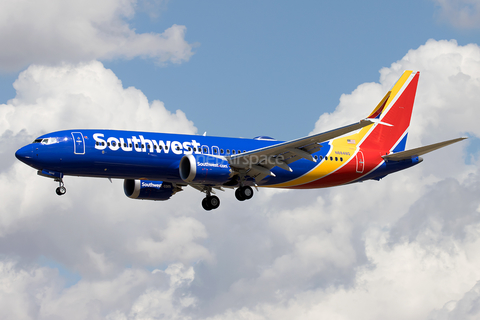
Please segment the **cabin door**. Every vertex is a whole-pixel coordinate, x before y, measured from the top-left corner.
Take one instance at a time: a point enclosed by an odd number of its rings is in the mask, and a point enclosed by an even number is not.
[[[356,155],[356,172],[359,173],[363,173],[364,169],[364,156],[362,151],[358,151]]]
[[[72,132],[73,139],[74,145],[74,154],[79,154],[81,155],[85,154],[85,145],[84,138],[81,132]]]

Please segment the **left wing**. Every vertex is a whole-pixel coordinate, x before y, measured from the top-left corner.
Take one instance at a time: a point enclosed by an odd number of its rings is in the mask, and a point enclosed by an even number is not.
[[[305,159],[316,162],[312,154],[320,150],[320,143],[324,142],[375,123],[368,118],[357,123],[329,131],[322,133],[313,135],[298,139],[285,142],[235,155],[229,156],[228,160],[232,169],[253,178],[258,182],[267,176],[276,176],[270,171],[273,167],[277,166],[285,170],[292,172],[289,164],[301,159]]]

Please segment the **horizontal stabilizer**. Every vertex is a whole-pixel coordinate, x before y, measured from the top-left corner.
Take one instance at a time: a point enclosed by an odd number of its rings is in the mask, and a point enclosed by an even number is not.
[[[398,161],[410,159],[430,152],[441,148],[468,138],[463,137],[462,138],[458,138],[438,143],[409,150],[399,152],[387,155],[382,156],[383,159],[389,161]]]

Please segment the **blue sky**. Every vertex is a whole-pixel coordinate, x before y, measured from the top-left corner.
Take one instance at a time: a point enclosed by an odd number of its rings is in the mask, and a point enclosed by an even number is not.
[[[441,20],[435,3],[429,0],[396,2],[386,1],[337,1],[333,2],[307,1],[298,2],[282,1],[189,1],[179,0],[164,3],[151,11],[140,1],[136,14],[126,21],[139,33],[160,33],[174,24],[186,25],[186,41],[195,45],[194,54],[187,63],[158,66],[153,59],[138,57],[131,59],[101,59],[106,67],[112,69],[126,87],[133,86],[143,91],[149,100],[161,99],[169,110],[181,109],[194,122],[199,131],[214,135],[252,137],[258,135],[270,135],[278,139],[291,139],[308,134],[319,115],[334,110],[342,93],[350,93],[361,83],[378,81],[380,69],[400,59],[411,49],[419,47],[429,39],[455,39],[462,45],[476,41],[479,31],[455,28]],[[19,72],[1,74],[0,100],[5,102],[15,96],[12,84]]]
[[[248,136],[268,134],[283,140],[308,134],[312,121],[322,113],[331,110],[337,105],[341,94],[350,92],[362,83],[378,81],[380,69],[399,59],[411,48],[416,48],[430,38],[441,39],[457,38],[459,34],[437,22],[434,17],[434,4],[430,1],[410,1],[399,3],[380,1],[363,2],[351,1],[326,2],[308,1],[299,3],[287,1],[243,1],[239,2],[221,1],[171,1],[158,19],[151,20],[146,14],[140,14],[131,23],[139,32],[154,31],[158,32],[175,23],[187,25],[187,41],[200,43],[189,62],[177,67],[159,68],[139,59],[126,63],[122,61],[106,63],[106,67],[113,69],[127,87],[131,85],[141,89],[150,99],[159,99],[165,102],[167,107],[184,110],[200,130],[213,135]],[[459,43],[472,41],[467,36]]]

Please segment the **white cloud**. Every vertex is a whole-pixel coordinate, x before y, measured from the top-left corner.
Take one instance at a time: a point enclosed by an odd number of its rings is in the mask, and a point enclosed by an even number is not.
[[[201,193],[188,189],[165,202],[136,201],[124,197],[120,182],[83,178],[67,178],[68,195],[57,197],[51,180],[35,176],[35,171],[13,159],[14,150],[42,132],[75,127],[108,127],[143,130],[195,132],[195,126],[179,111],[173,115],[159,102],[151,102],[136,88],[123,88],[117,77],[97,62],[55,67],[33,66],[21,74],[15,85],[18,96],[0,107],[0,142],[1,146],[0,193],[3,197],[0,212],[0,281],[6,285],[0,287],[0,314],[22,319],[76,318],[81,319],[147,319],[151,318],[194,319],[428,319],[474,318],[478,312],[480,221],[480,176],[478,157],[465,164],[467,140],[426,156],[423,164],[381,180],[322,190],[287,191],[283,190],[260,190],[251,201],[237,202],[230,191],[220,194],[222,205],[216,211],[205,212],[200,208]],[[314,131],[321,131],[355,121],[367,115],[405,69],[421,70],[421,74],[408,145],[412,147],[468,134],[480,138],[477,120],[480,116],[480,51],[477,45],[460,46],[453,41],[430,41],[381,71],[379,83],[362,84],[353,93],[343,95],[336,110],[319,118]],[[61,267],[58,274],[52,267],[37,265],[42,255],[82,278],[75,284],[63,289]]]
[[[279,193],[272,195],[264,209],[268,217],[266,230],[281,248],[271,243],[270,250],[275,252],[268,263],[263,264],[257,275],[249,275],[236,281],[216,303],[222,303],[226,311],[213,319],[240,319],[247,318],[270,319],[309,319],[328,318],[351,319],[374,319],[395,318],[424,319],[450,301],[457,301],[476,284],[480,276],[477,270],[478,256],[475,249],[480,235],[478,228],[480,224],[478,192],[480,173],[476,162],[472,165],[464,165],[464,143],[427,156],[421,165],[378,182],[369,182],[327,190]],[[477,45],[459,46],[453,41],[430,41],[423,46],[410,52],[401,60],[381,70],[380,83],[363,84],[350,94],[342,96],[340,104],[333,113],[321,115],[313,132],[322,131],[356,121],[368,114],[398,78],[405,69],[421,70],[420,81],[409,139],[410,147],[468,134],[478,137],[480,133],[476,124],[480,111],[476,106],[480,98],[480,51]],[[456,304],[462,312],[476,304],[474,293]],[[233,302],[243,298],[245,302],[241,307]]]
[[[0,316],[4,319],[136,319],[153,319],[164,313],[168,319],[187,319],[181,314],[185,309],[195,305],[196,299],[184,293],[182,289],[189,285],[194,277],[193,267],[186,267],[180,263],[171,264],[164,271],[158,270],[150,272],[144,270],[128,268],[117,275],[108,279],[94,281],[82,280],[71,287],[64,289],[62,285],[62,280],[56,271],[43,267],[21,266],[11,260],[0,262]]]
[[[131,130],[158,131],[184,133],[193,133],[197,130],[182,111],[178,110],[173,114],[166,109],[163,102],[156,100],[150,103],[145,95],[139,90],[133,87],[123,88],[122,83],[111,70],[106,69],[99,61],[92,61],[87,63],[71,64],[66,64],[56,67],[33,65],[20,74],[14,85],[17,95],[6,104],[0,106],[0,126],[4,132],[11,132],[15,135],[24,130],[33,137],[45,132],[71,128],[113,128]]]
[[[432,143],[437,139],[446,139],[455,137],[460,132],[468,132],[480,138],[480,129],[475,120],[478,116],[479,110],[473,107],[480,98],[480,65],[478,61],[480,54],[480,47],[475,44],[460,46],[454,40],[448,41],[440,41],[430,40],[425,44],[414,50],[410,50],[400,61],[393,63],[391,67],[382,69],[379,83],[366,83],[358,86],[354,92],[342,95],[339,105],[333,113],[323,114],[316,123],[314,132],[320,132],[356,121],[367,116],[399,78],[405,70],[420,71],[420,77],[410,131],[410,137],[424,139],[426,143]],[[441,126],[443,130],[437,130]],[[415,143],[420,144],[417,139]]]
[[[167,203],[168,213],[156,216],[156,203],[143,201],[146,214],[137,212],[137,202],[124,197],[121,184],[117,181],[112,184],[103,180],[98,184],[90,184],[87,180],[71,178],[66,181],[69,193],[61,202],[53,203],[49,201],[54,195],[55,184],[50,179],[37,179],[35,171],[14,160],[14,150],[43,133],[68,128],[117,128],[147,131],[161,131],[195,133],[196,129],[181,110],[172,113],[166,109],[161,101],[150,102],[141,91],[132,87],[123,88],[120,80],[100,63],[95,61],[75,65],[66,64],[57,67],[31,66],[21,74],[14,85],[18,95],[6,104],[0,105],[2,169],[0,173],[0,192],[16,196],[2,198],[2,206],[0,218],[0,236],[11,238],[8,244],[0,244],[4,251],[12,253],[20,249],[22,239],[36,242],[26,260],[37,260],[40,247],[50,247],[41,255],[58,260],[67,267],[86,276],[97,278],[121,271],[123,263],[129,263],[124,256],[115,253],[119,248],[134,260],[142,264],[155,265],[178,260],[188,262],[211,258],[209,251],[196,242],[208,236],[204,226],[193,218],[175,217],[180,210],[171,202]],[[109,201],[118,195],[125,204]],[[128,220],[140,217],[139,224]],[[82,197],[91,198],[89,202],[81,201]],[[111,245],[108,249],[104,247],[105,241]],[[45,231],[49,237],[42,236]]]
[[[17,70],[31,64],[56,64],[60,61],[72,62],[89,61],[93,59],[103,59],[144,57],[153,59],[160,64],[169,63],[180,63],[188,60],[192,55],[192,45],[185,40],[186,26],[173,25],[162,33],[137,33],[128,25],[127,20],[133,18],[136,8],[136,0],[107,0],[100,2],[91,0],[87,1],[41,0],[36,1],[16,0],[2,1],[2,8],[0,12],[0,40],[2,47],[0,54],[0,70],[7,71]]]
[[[480,26],[480,2],[477,0],[433,0],[437,5],[439,7],[438,11],[438,15],[440,19],[445,21],[458,28],[468,29],[479,28]]]

